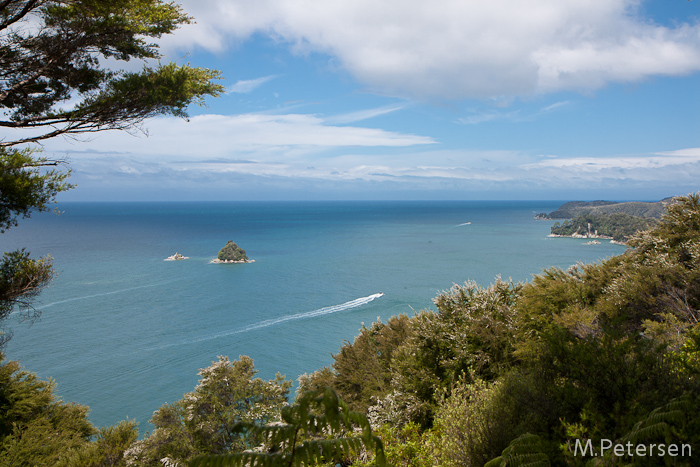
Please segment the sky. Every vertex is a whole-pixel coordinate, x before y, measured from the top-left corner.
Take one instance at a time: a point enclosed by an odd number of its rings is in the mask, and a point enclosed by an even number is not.
[[[145,122],[141,131],[92,134],[77,140],[58,138],[43,143],[48,154],[69,159],[76,188],[58,198],[65,201],[125,200],[469,199],[650,200],[700,191],[700,0],[359,0],[184,0],[180,5],[197,21],[160,40],[162,60],[221,70],[226,94],[189,109],[190,118],[158,117]]]

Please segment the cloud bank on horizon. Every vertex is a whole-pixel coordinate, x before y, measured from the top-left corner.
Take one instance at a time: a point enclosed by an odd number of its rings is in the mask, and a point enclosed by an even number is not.
[[[78,184],[87,185],[91,194],[119,192],[119,186],[149,186],[142,197],[254,198],[285,197],[481,197],[566,197],[568,193],[601,193],[631,197],[679,194],[668,190],[696,190],[700,173],[700,9],[697,1],[652,0],[447,0],[442,2],[346,0],[184,0],[180,4],[197,21],[162,39],[162,48],[169,60],[188,54],[194,65],[223,69],[228,94],[205,110],[193,109],[190,122],[161,117],[147,123],[148,139],[121,134],[101,134],[84,143],[54,140],[45,148],[71,156]]]

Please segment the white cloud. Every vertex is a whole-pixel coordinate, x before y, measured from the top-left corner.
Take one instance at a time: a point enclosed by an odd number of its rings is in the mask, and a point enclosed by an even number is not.
[[[232,86],[227,90],[228,92],[239,93],[247,93],[251,92],[262,85],[269,81],[278,77],[277,75],[270,75],[264,77],[248,80],[239,80]]]
[[[639,0],[449,0],[437,4],[420,0],[338,0],[334,2],[311,0],[184,0],[184,8],[197,19],[197,25],[186,26],[163,42],[166,48],[196,45],[215,51],[224,50],[233,41],[243,41],[256,33],[267,35],[301,53],[312,51],[328,54],[374,91],[419,98],[444,98],[520,96],[564,90],[593,90],[612,82],[633,82],[655,75],[682,75],[700,70],[700,24],[681,24],[674,28],[659,25],[635,15]]]
[[[575,193],[609,193],[615,191],[620,196],[649,199],[697,191],[697,182],[700,178],[700,149],[686,149],[645,156],[564,158],[550,155],[537,156],[515,151],[408,150],[397,152],[376,148],[369,154],[349,148],[332,150],[316,148],[318,157],[309,157],[309,148],[297,148],[302,157],[294,149],[272,146],[251,151],[231,144],[227,157],[218,156],[217,144],[199,138],[200,152],[192,157],[158,157],[147,147],[130,146],[125,153],[97,153],[83,152],[71,154],[72,180],[80,186],[75,195],[81,200],[81,193],[123,200],[149,190],[163,199],[179,198],[186,192],[201,199],[227,199],[231,196],[263,197],[310,196],[362,196],[369,188],[387,193],[441,193],[450,197],[494,196],[551,195],[555,192],[568,197]],[[273,191],[283,186],[287,195]]]
[[[404,147],[437,143],[432,138],[428,137],[354,126],[339,126],[327,125],[322,118],[313,115],[299,114],[272,115],[268,114],[246,114],[230,116],[207,114],[193,117],[188,121],[172,117],[162,117],[149,120],[147,128],[148,137],[139,137],[116,131],[93,134],[88,141],[77,142],[60,138],[45,141],[46,152],[53,153],[70,152],[73,158],[79,158],[84,153],[103,153],[102,149],[93,152],[92,148],[119,148],[120,153],[137,154],[149,158],[158,157],[171,160],[184,159],[202,159],[228,158],[243,159],[271,157],[278,159],[282,157],[299,157],[322,150],[327,151],[338,148],[357,147]]]
[[[700,148],[687,148],[673,151],[661,152],[657,153],[658,155],[669,156],[677,156],[695,158],[700,158]]]
[[[557,102],[546,107],[542,109],[541,110],[542,113],[550,112],[561,108],[569,105],[571,103],[568,101],[560,101],[562,102]]]
[[[360,121],[401,110],[406,107],[402,105],[390,105],[377,108],[363,110],[334,116],[326,117],[324,121],[331,124],[345,124]]]
[[[589,157],[555,158],[549,157],[545,160],[523,166],[524,169],[560,169],[566,172],[588,173],[615,170],[644,169],[658,169],[675,168],[681,165],[700,163],[700,147],[682,150],[663,152],[648,156],[629,156],[612,158],[600,157]]]

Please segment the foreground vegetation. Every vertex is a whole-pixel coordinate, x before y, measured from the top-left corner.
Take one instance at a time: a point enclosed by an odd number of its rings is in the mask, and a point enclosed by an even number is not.
[[[180,400],[157,409],[151,421],[157,428],[138,441],[137,425],[129,421],[97,430],[86,420],[87,408],[55,399],[51,383],[39,381],[12,361],[0,365],[0,465],[53,466],[314,465],[481,466],[551,465],[555,466],[692,465],[700,451],[700,194],[679,198],[657,225],[629,240],[632,250],[601,263],[546,270],[526,285],[498,279],[486,288],[470,282],[441,293],[434,301],[436,310],[397,316],[361,329],[355,340],[342,346],[331,366],[301,377],[296,402],[287,404],[290,382],[279,376],[271,381],[256,379],[252,361],[245,356],[231,363],[225,356],[201,372],[200,384]],[[667,446],[652,455],[639,455],[634,449],[604,450],[606,444]]]

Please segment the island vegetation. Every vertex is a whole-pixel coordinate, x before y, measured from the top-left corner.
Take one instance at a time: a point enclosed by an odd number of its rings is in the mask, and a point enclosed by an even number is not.
[[[246,252],[230,239],[223,248],[219,252],[214,262],[233,263],[240,263],[251,262],[246,255]]]

